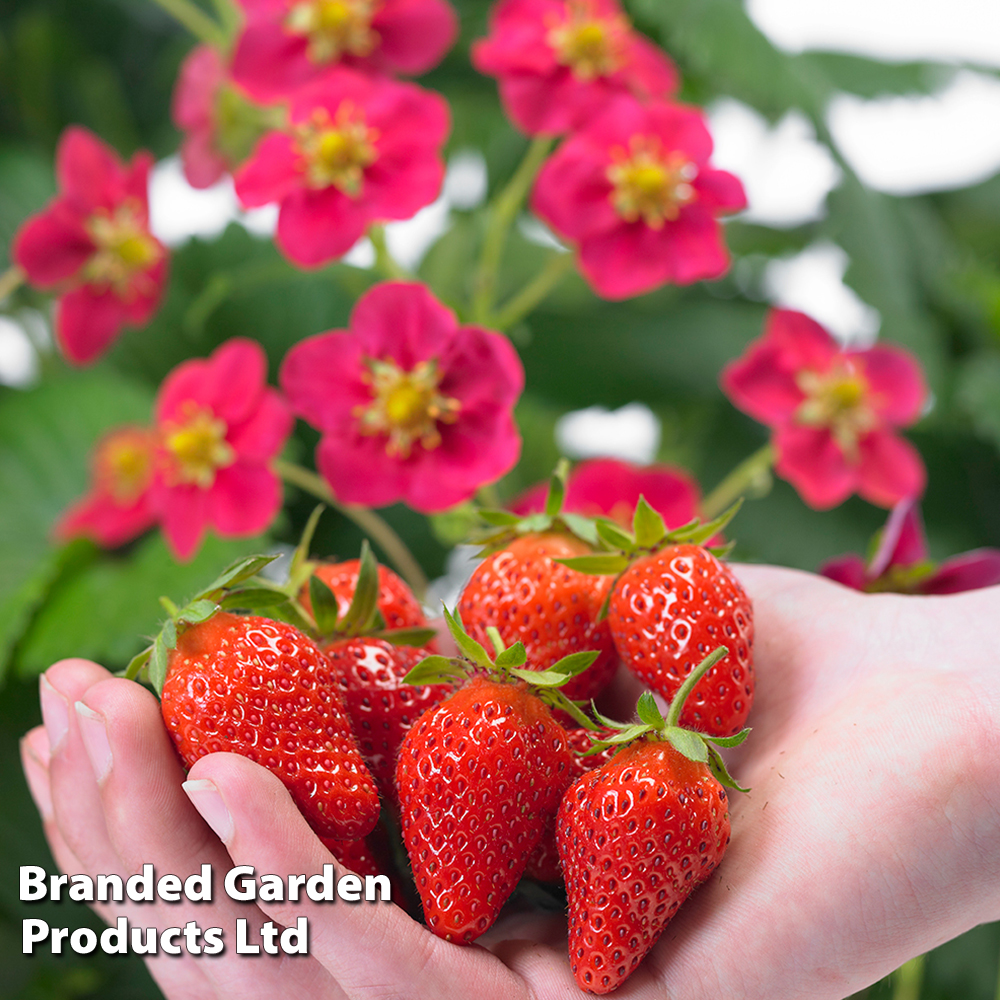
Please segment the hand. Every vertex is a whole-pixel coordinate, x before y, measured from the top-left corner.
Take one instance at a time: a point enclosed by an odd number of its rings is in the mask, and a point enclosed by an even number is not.
[[[747,744],[728,755],[734,775],[753,791],[732,796],[732,842],[718,873],[685,904],[648,957],[615,996],[704,998],[737,995],[753,1000],[809,997],[836,1000],[873,982],[906,960],[984,921],[1000,918],[1000,752],[1000,655],[981,628],[1000,611],[1000,588],[940,598],[859,595],[814,576],[767,567],[737,567],[755,603],[757,692]],[[45,729],[25,736],[24,763],[56,859],[65,872],[132,874],[145,862],[183,876],[210,862],[218,876],[238,863],[281,875],[317,872],[332,859],[306,826],[278,779],[241,757],[213,754],[195,764],[186,786],[151,693],[84,661],[64,661],[49,670],[42,682]],[[507,1000],[580,996],[565,955],[565,921],[540,914],[510,913],[473,947],[450,946],[389,904],[235,903],[217,886],[214,904],[106,905],[99,910],[109,922],[124,914],[136,926],[220,925],[231,943],[237,917],[292,925],[300,914],[309,920],[311,958],[281,960],[238,956],[157,958],[150,967],[168,998],[332,997],[472,995]]]

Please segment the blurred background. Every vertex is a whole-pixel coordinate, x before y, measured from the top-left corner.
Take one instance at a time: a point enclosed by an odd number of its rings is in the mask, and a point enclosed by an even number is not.
[[[923,512],[935,560],[1000,540],[1000,3],[978,0],[853,0],[830,4],[782,0],[625,0],[631,17],[676,60],[684,80],[681,99],[707,107],[716,144],[715,164],[742,177],[750,209],[726,224],[734,265],[724,280],[614,304],[597,301],[578,278],[569,279],[512,335],[525,364],[528,384],[517,413],[525,444],[521,463],[498,487],[504,499],[548,475],[560,453],[575,458],[606,454],[683,466],[709,491],[735,464],[766,442],[767,430],[734,410],[717,388],[718,371],[756,336],[772,303],[807,311],[847,343],[896,342],[918,355],[933,391],[932,406],[910,433],[929,469]],[[0,306],[0,776],[7,806],[0,817],[0,998],[155,997],[158,993],[137,959],[21,957],[21,919],[29,915],[70,926],[89,919],[79,904],[28,906],[17,902],[18,865],[51,864],[17,761],[17,738],[38,721],[36,676],[58,657],[82,654],[119,669],[155,629],[161,593],[181,597],[236,555],[294,541],[314,501],[293,495],[268,539],[206,543],[192,564],[176,566],[156,533],[112,554],[81,541],[59,549],[48,540],[54,518],[87,487],[88,452],[101,431],[121,422],[146,420],[159,381],[177,363],[239,334],[262,342],[275,368],[293,342],[345,324],[355,298],[372,282],[365,240],[342,263],[306,274],[287,265],[269,241],[274,212],[239,213],[229,183],[197,193],[182,179],[168,107],[178,66],[194,41],[151,0],[0,0],[0,272],[13,234],[54,193],[53,154],[60,131],[73,121],[89,127],[127,156],[144,146],[158,157],[152,185],[153,230],[175,250],[168,301],[147,330],[127,332],[99,364],[71,372],[52,350],[47,300],[23,289]],[[390,248],[446,299],[463,300],[487,200],[511,175],[527,144],[501,114],[493,82],[470,69],[467,46],[486,32],[487,0],[458,0],[462,37],[443,65],[421,81],[449,98],[454,119],[445,192],[413,221],[388,226]],[[865,548],[887,515],[857,498],[829,512],[810,511],[787,484],[777,481],[768,496],[747,503],[734,526],[738,558],[815,570],[828,557]],[[1000,927],[982,926],[930,955],[921,997],[984,1000],[996,996]],[[384,512],[434,577],[443,573],[462,518],[427,519],[401,507]],[[553,237],[526,215],[509,245],[501,296],[518,288],[534,271]],[[355,555],[361,535],[332,513],[322,521],[316,551]],[[301,424],[291,449],[308,464],[317,437]],[[872,997],[893,995],[888,980],[866,991]]]

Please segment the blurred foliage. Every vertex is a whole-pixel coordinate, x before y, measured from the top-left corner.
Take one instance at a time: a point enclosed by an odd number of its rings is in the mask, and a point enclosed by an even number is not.
[[[725,280],[612,305],[596,300],[579,277],[568,278],[540,309],[511,333],[525,363],[528,388],[516,412],[525,440],[522,463],[499,487],[504,498],[549,475],[557,455],[553,432],[560,414],[583,407],[644,401],[662,421],[661,459],[689,468],[706,491],[766,438],[765,430],[733,409],[717,389],[718,370],[759,333],[765,312],[763,276],[767,263],[826,239],[844,248],[852,262],[844,280],[883,317],[880,335],[917,353],[934,390],[934,407],[912,433],[931,474],[924,511],[934,557],[1000,542],[1000,176],[968,189],[907,199],[867,190],[833,146],[824,115],[831,96],[845,92],[865,98],[935,92],[957,69],[925,62],[893,63],[833,53],[784,54],[755,29],[738,0],[631,0],[636,22],[672,54],[684,75],[683,99],[700,104],[733,97],[776,122],[793,109],[805,115],[844,173],[820,221],[783,230],[734,220],[727,228],[736,267]],[[346,323],[354,299],[373,281],[370,273],[340,264],[305,274],[290,267],[267,241],[233,225],[216,240],[192,240],[174,253],[168,302],[147,330],[128,332],[98,366],[74,373],[43,348],[40,382],[26,391],[0,387],[0,676],[8,678],[0,700],[0,776],[9,802],[0,823],[5,862],[0,872],[0,998],[153,997],[157,992],[137,960],[22,958],[15,872],[19,863],[51,864],[17,764],[16,739],[39,720],[31,677],[57,657],[80,653],[120,667],[156,624],[159,593],[180,597],[234,554],[295,539],[315,501],[290,491],[285,513],[269,539],[206,544],[193,564],[175,566],[157,535],[110,554],[80,542],[59,550],[49,540],[55,517],[87,487],[88,452],[101,433],[116,423],[147,420],[158,383],[173,366],[236,335],[257,338],[267,350],[273,376],[288,347],[305,337]],[[144,146],[161,158],[175,152],[179,138],[168,117],[173,79],[192,40],[150,0],[0,0],[0,268],[15,229],[54,192],[53,152],[60,132],[69,122],[83,123],[127,155]],[[856,499],[822,515],[808,509],[788,485],[778,481],[768,497],[746,505],[737,522],[738,556],[811,569],[841,551],[862,551],[885,514]],[[487,0],[458,0],[462,39],[443,64],[423,81],[448,97],[454,118],[450,150],[478,148],[486,159],[491,193],[511,177],[527,143],[503,118],[492,81],[473,73],[467,45],[486,31]],[[925,997],[982,1000],[993,996],[1000,929],[981,927],[935,951],[927,964]],[[484,210],[453,212],[449,228],[426,255],[419,272],[445,301],[463,308],[484,228]],[[384,512],[432,576],[442,570],[445,550],[425,518],[399,506]],[[504,299],[536,273],[547,252],[515,231],[508,246],[499,295]],[[329,513],[320,524],[316,550],[353,555],[361,538],[355,526]],[[5,304],[10,314],[45,308],[45,299],[23,289]],[[301,425],[289,452],[308,461],[318,436]],[[62,908],[52,919],[64,923],[92,920],[78,906]],[[890,996],[883,983],[866,995]]]

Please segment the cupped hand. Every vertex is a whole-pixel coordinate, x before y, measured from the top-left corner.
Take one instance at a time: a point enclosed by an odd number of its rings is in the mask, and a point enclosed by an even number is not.
[[[1000,588],[938,598],[860,595],[817,577],[789,570],[736,567],[755,604],[757,692],[748,742],[728,755],[732,771],[751,793],[732,795],[732,843],[717,873],[683,906],[639,969],[615,995],[624,998],[841,998],[881,977],[907,959],[1000,914],[1000,656],[984,626],[1000,613]],[[579,996],[565,952],[565,920],[536,913],[509,913],[473,947],[460,947],[440,940],[391,903],[237,903],[220,891],[221,875],[237,864],[280,875],[318,872],[332,859],[301,818],[278,779],[242,757],[216,753],[199,760],[185,780],[151,693],[84,660],[53,665],[42,680],[44,726],[23,740],[24,766],[55,857],[63,872],[130,876],[144,864],[185,877],[209,862],[217,875],[214,903],[103,904],[98,911],[111,923],[124,914],[134,926],[221,926],[227,949],[217,957],[159,956],[149,966],[170,1000],[289,996],[316,998],[477,996],[480,1000]],[[309,957],[237,956],[232,945],[237,918],[248,918],[251,938],[267,919],[289,927],[305,915],[311,932]]]

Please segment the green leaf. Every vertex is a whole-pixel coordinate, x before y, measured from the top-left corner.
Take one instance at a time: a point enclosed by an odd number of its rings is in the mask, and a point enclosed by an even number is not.
[[[321,516],[326,508],[324,504],[318,504],[312,511],[291,559],[289,569],[289,582],[294,591],[298,590],[305,578],[311,571],[309,565],[310,561],[309,557],[313,538]]]
[[[604,518],[600,518],[595,521],[595,526],[598,537],[610,547],[629,553],[633,552],[637,543],[635,536],[624,530],[614,522]]]
[[[746,739],[751,731],[750,728],[745,728],[738,733],[732,736],[725,737],[717,736],[706,736],[705,738],[715,745],[726,748],[730,748],[740,746]]]
[[[666,534],[666,526],[661,515],[649,505],[644,496],[640,495],[636,508],[633,520],[633,531],[637,545],[641,548],[647,549],[657,547]]]
[[[707,763],[709,759],[709,748],[701,736],[691,731],[675,727],[670,727],[665,730],[664,735],[667,741],[679,752],[689,759],[701,763]]]
[[[179,613],[178,620],[191,625],[202,623],[206,621],[219,611],[219,606],[215,601],[200,599],[185,606]]]
[[[161,632],[156,638],[153,643],[148,672],[150,682],[158,696],[162,693],[168,667],[168,651]]]
[[[481,509],[477,512],[479,517],[489,525],[497,527],[510,527],[518,524],[521,519],[519,515],[504,510],[486,509]]]
[[[315,573],[309,577],[309,591],[313,617],[316,623],[316,628],[321,635],[331,635],[337,631],[339,609],[336,596],[327,584]]]
[[[208,597],[218,591],[233,587],[251,578],[276,559],[278,555],[263,555],[259,554],[245,557],[235,561],[220,574],[213,582],[198,593],[196,597]]]
[[[601,744],[618,744],[629,743],[642,736],[650,732],[650,727],[645,724],[631,724],[610,735],[604,736],[595,742]]]
[[[224,610],[237,610],[254,612],[269,609],[288,601],[288,596],[282,590],[263,587],[250,587],[229,591],[218,605]]]
[[[506,668],[513,667],[521,667],[526,661],[526,651],[523,642],[517,641],[512,646],[508,647],[497,654],[495,662],[498,667]]]
[[[340,621],[338,629],[342,634],[355,635],[368,628],[376,611],[379,592],[379,580],[378,565],[366,538],[362,543],[358,576],[351,602]]]
[[[536,671],[529,668],[522,668],[510,667],[507,672],[533,685],[549,688],[557,688],[566,683],[573,675],[550,668],[544,671]]]
[[[423,685],[443,683],[450,683],[465,677],[466,673],[461,662],[454,659],[438,655],[433,655],[425,658],[412,668],[403,679],[404,683],[412,685]]]
[[[718,751],[713,746],[708,746],[708,750],[709,758],[708,762],[711,769],[717,780],[726,787],[731,788],[747,794],[751,789],[742,786],[733,779],[728,770],[724,761]]]
[[[640,696],[637,702],[636,713],[642,722],[656,729],[662,729],[666,724],[651,692],[645,690]]]
[[[599,546],[599,539],[597,525],[594,519],[573,513],[564,513],[559,516],[573,534],[593,547]]]
[[[489,669],[493,668],[493,661],[482,645],[468,635],[459,619],[451,614],[447,607],[443,605],[443,614],[448,628],[458,647],[460,652],[479,666]]]
[[[600,651],[587,650],[569,654],[555,662],[549,669],[565,674],[571,677],[579,675],[593,664],[600,654]]]
[[[149,662],[153,652],[153,645],[151,644],[133,657],[129,662],[124,672],[124,676],[128,679],[136,679],[142,670]]]
[[[594,554],[590,555],[555,560],[555,561],[579,572],[597,575],[615,575],[625,570],[629,564],[628,556],[613,554]]]
[[[566,487],[566,480],[570,466],[566,459],[561,459],[550,479],[549,487],[544,508],[544,513],[554,519],[560,514],[565,499]]]
[[[164,623],[160,633],[163,643],[167,649],[172,649],[176,648],[177,642],[177,631],[175,622],[172,618],[168,618]]]
[[[667,537],[672,542],[683,542],[700,545],[724,530],[740,510],[744,501],[740,498],[721,514],[713,520],[690,527],[686,526],[669,532]]]

